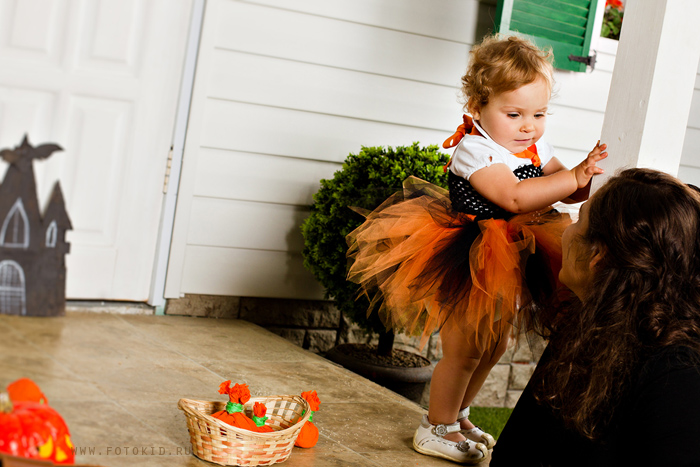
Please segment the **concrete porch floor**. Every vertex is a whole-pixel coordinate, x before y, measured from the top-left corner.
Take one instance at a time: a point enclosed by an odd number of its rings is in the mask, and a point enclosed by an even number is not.
[[[200,460],[192,454],[184,413],[177,408],[178,399],[226,400],[217,392],[220,382],[248,383],[252,396],[299,394],[303,391],[316,390],[321,401],[320,409],[313,416],[320,433],[319,443],[312,449],[295,448],[284,465],[292,467],[351,466],[403,467],[412,465],[449,467],[457,464],[417,454],[411,447],[413,433],[424,411],[420,406],[276,335],[256,325],[241,320],[107,313],[69,310],[65,317],[39,318],[0,315],[0,389],[21,376],[33,379],[67,423],[76,449],[76,463],[111,467],[139,465],[174,467],[216,465]]]

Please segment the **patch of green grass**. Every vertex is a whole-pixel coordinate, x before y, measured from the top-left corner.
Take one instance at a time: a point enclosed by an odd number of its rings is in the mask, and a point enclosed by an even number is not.
[[[508,408],[490,407],[471,407],[470,412],[469,420],[486,432],[491,434],[497,440],[512,412],[512,409]]]

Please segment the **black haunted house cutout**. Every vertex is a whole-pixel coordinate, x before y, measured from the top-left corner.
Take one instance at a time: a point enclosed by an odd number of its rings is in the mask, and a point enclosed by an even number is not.
[[[69,251],[69,245],[65,240],[65,232],[72,228],[65,206],[60,184],[56,182],[42,217],[40,213],[32,160],[48,158],[53,152],[61,149],[58,145],[48,144],[32,147],[25,136],[21,144],[13,149],[2,149],[0,155],[9,164],[0,188],[0,314],[36,316],[56,316],[65,314],[65,256]]]

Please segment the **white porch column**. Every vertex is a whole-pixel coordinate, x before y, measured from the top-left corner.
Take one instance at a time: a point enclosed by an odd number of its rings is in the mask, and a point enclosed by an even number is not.
[[[607,172],[602,176],[594,177],[592,190],[596,189],[620,168],[639,167],[653,168],[677,176],[700,54],[700,35],[696,29],[700,15],[700,0],[627,0],[621,35],[614,68],[601,137],[601,141],[608,144],[609,157],[599,165]]]

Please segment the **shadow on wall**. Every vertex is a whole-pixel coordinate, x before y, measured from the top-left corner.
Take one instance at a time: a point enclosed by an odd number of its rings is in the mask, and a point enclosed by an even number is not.
[[[477,17],[475,33],[475,41],[480,42],[482,38],[494,32],[494,27],[497,5],[497,0],[480,0],[477,13]]]

